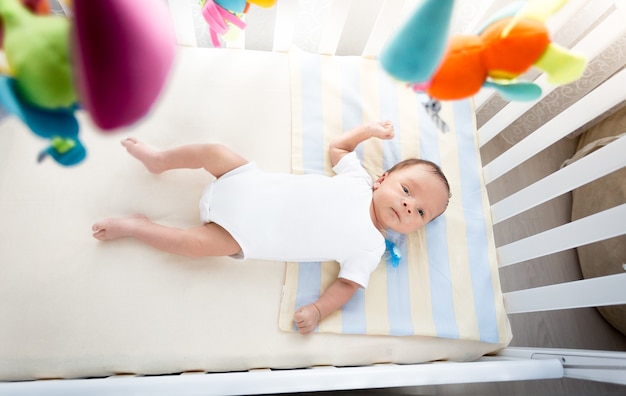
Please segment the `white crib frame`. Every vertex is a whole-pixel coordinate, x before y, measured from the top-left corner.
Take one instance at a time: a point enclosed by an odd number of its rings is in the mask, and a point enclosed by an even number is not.
[[[574,378],[626,385],[626,352],[508,347],[495,356],[484,357],[474,362],[442,362],[406,365],[387,364],[364,367],[318,367],[288,370],[253,370],[245,372],[215,373],[188,373],[159,376],[113,376],[108,378],[0,383],[0,395],[37,395],[48,394],[71,395],[120,395],[127,394],[226,395],[357,389],[408,386],[569,378]],[[626,86],[626,69],[624,69],[496,159],[484,167],[486,182],[490,183],[529,158],[626,99],[626,91],[614,88]],[[571,165],[558,171],[493,205],[492,210],[495,224],[609,173],[626,166],[626,136]],[[599,213],[529,237],[498,248],[499,266],[506,266],[626,233],[626,203]],[[621,304],[626,304],[626,273],[506,293],[505,304],[509,314]],[[610,16],[577,44],[576,48],[592,58],[626,31],[624,5],[621,0],[606,1],[602,5],[614,9]],[[378,16],[363,51],[362,56],[377,56],[394,26],[414,1],[394,0],[380,0]],[[323,31],[318,53],[335,54],[354,0],[333,0],[331,14]],[[282,0],[277,3],[273,51],[280,52],[288,50],[293,41],[296,0]],[[534,104],[517,102],[509,104],[478,130],[480,146],[485,144]],[[190,21],[192,0],[168,0],[175,23],[179,44],[187,46],[196,46],[194,27]],[[557,24],[566,22],[567,16],[578,11],[586,1],[572,0]],[[546,95],[553,89],[542,76],[537,80]],[[245,34],[238,41],[228,43],[228,47],[245,49]],[[478,106],[485,101],[486,96],[480,93],[475,99]]]

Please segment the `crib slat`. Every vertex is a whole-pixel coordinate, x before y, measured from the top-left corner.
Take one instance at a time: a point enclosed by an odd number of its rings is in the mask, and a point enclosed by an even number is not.
[[[377,57],[380,53],[383,47],[394,28],[397,27],[397,21],[401,19],[403,10],[403,0],[385,0],[379,13],[362,53],[362,56],[367,57]]]
[[[352,0],[334,0],[331,4],[331,9],[330,16],[324,26],[318,52],[319,54],[332,55],[336,53],[337,49],[350,8],[352,5]]]
[[[626,233],[626,203],[549,230],[497,248],[499,267],[503,267],[550,254],[602,240],[621,235]]]
[[[298,1],[277,1],[275,5],[276,9],[276,21],[274,31],[272,51],[275,52],[287,52],[293,44],[294,29],[297,12]]]
[[[495,0],[482,0],[479,5],[480,9],[471,19],[466,27],[459,33],[469,35],[476,34],[481,27],[484,21],[488,20],[488,16],[493,14],[500,10],[494,8],[495,4]],[[473,1],[471,2],[475,4],[479,2]]]
[[[600,24],[581,40],[572,50],[584,53],[590,60],[595,57],[623,34],[626,29],[621,12],[617,11],[612,13]],[[483,146],[509,125],[532,107],[537,102],[531,101],[529,102],[512,102],[508,104],[499,112],[482,126],[478,131],[479,146]],[[542,99],[557,87],[547,83],[547,78],[544,73],[534,82],[541,87],[543,92]]]
[[[516,193],[492,205],[492,215],[494,224],[498,223],[542,203],[621,168],[626,166],[626,157],[622,154],[626,152],[626,137],[622,137],[616,141],[594,152]]]
[[[626,304],[626,273],[594,278],[517,291],[504,293],[505,308],[509,314],[516,313],[545,311],[586,307],[594,307],[621,304]]]
[[[178,45],[182,46],[197,47],[197,44],[190,1],[174,0],[168,0],[168,3],[174,26]]]
[[[587,95],[545,124],[520,142],[485,166],[483,170],[486,184],[490,183],[510,170],[533,156],[587,122],[591,120],[622,101],[626,99],[626,91],[614,88],[626,86],[626,68],[610,78]]]
[[[577,13],[581,12],[581,9],[591,0],[569,0],[560,8],[556,14],[550,16],[546,22],[546,26],[549,32],[557,32],[567,24]],[[610,8],[614,0],[593,0],[594,6],[593,12],[598,16],[605,12]],[[586,11],[590,13],[590,10]]]

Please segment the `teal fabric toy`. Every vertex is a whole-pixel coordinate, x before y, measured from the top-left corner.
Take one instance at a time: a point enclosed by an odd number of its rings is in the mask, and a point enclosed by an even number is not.
[[[455,0],[424,1],[397,32],[394,37],[386,46],[381,55],[380,61],[384,69],[392,76],[402,81],[413,82],[420,82],[429,80],[436,70],[445,51],[447,45],[446,40]]]
[[[22,100],[16,88],[16,80],[5,76],[0,76],[0,102],[5,110],[21,119],[37,136],[49,140],[49,146],[42,150],[37,157],[38,162],[49,156],[61,165],[68,166],[79,164],[86,156],[86,150],[79,138],[79,124],[75,117],[73,108],[60,108],[52,110],[33,106]]]

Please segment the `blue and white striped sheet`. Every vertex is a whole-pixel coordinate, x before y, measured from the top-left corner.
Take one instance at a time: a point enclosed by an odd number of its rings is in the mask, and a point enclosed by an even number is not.
[[[498,273],[490,213],[475,133],[473,106],[469,100],[444,103],[439,114],[451,130],[446,133],[440,132],[422,104],[427,99],[388,77],[379,67],[377,61],[358,57],[321,56],[293,50],[290,55],[293,133],[292,166],[293,173],[319,173],[332,175],[327,142],[335,135],[368,121],[391,120],[396,128],[396,137],[391,141],[369,140],[358,147],[357,153],[369,173],[375,178],[397,162],[408,157],[418,157],[428,159],[440,165],[450,181],[452,198],[446,212],[423,229],[406,236],[389,231],[386,236],[400,252],[400,264],[394,267],[387,253],[372,275],[367,290],[361,290],[339,311],[320,322],[316,331],[349,334],[396,335],[419,335],[507,344],[511,338],[510,326],[504,308]],[[296,309],[317,299],[320,294],[338,275],[337,262],[288,263],[279,323],[283,331],[294,331],[292,317]]]

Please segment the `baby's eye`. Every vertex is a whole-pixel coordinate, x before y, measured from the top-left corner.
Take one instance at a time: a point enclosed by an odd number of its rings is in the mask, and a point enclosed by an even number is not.
[[[424,217],[424,211],[420,209],[418,209],[418,214],[421,216],[419,217]]]
[[[409,194],[409,191],[407,187],[403,186],[402,187],[402,188],[405,194]]]

